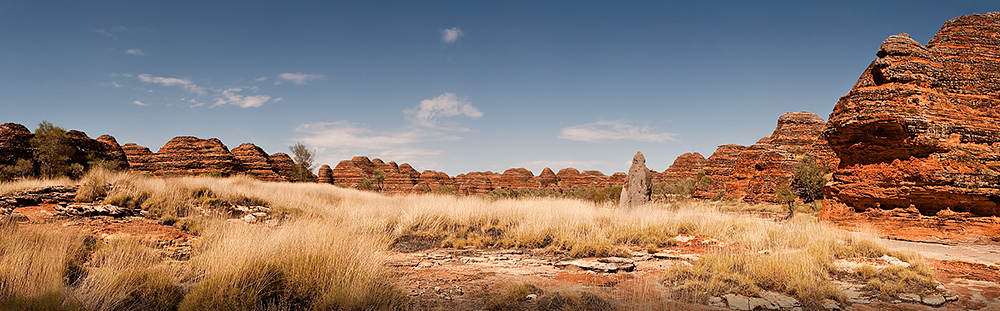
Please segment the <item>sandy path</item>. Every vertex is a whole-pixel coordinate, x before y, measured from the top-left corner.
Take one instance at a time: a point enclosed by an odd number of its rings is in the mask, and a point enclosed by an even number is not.
[[[888,248],[892,250],[907,250],[915,252],[930,258],[942,260],[955,260],[972,262],[995,265],[1000,263],[1000,245],[990,245],[966,243],[945,244],[899,240],[881,239],[881,242]]]

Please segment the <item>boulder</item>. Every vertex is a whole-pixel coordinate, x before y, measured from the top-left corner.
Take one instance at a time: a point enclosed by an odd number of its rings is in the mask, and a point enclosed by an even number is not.
[[[540,188],[540,183],[536,181],[533,173],[525,168],[511,168],[504,171],[501,176],[499,187],[504,188],[527,188],[536,189]]]
[[[830,116],[824,132],[831,148],[841,160],[832,180],[824,189],[824,217],[875,208],[886,209],[914,207],[925,215],[933,215],[944,209],[970,213],[974,216],[1000,216],[1000,115],[997,111],[1000,98],[1000,13],[962,16],[947,22],[925,47],[904,34],[894,35],[885,40],[872,61],[848,94],[840,98]]]
[[[627,175],[627,179],[623,186],[620,198],[620,206],[627,207],[632,207],[648,203],[651,199],[652,176],[651,171],[645,166],[645,158],[641,152],[637,152],[633,158],[631,166]]]
[[[537,179],[541,188],[546,188],[552,186],[556,186],[558,183],[558,179],[556,175],[550,168],[547,167],[542,170]]]

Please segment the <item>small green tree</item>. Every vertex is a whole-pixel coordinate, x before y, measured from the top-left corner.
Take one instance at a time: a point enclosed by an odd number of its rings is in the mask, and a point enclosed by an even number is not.
[[[823,197],[822,189],[828,181],[827,175],[828,171],[824,165],[820,165],[819,161],[810,153],[806,153],[795,163],[791,169],[793,176],[793,182],[799,195],[803,198],[805,202],[812,202],[814,210],[818,210],[817,200]]]
[[[789,213],[786,219],[791,219],[794,213],[794,206],[795,200],[800,194],[790,184],[786,183],[781,185],[776,189],[774,194],[779,204],[786,205],[788,209]]]
[[[299,181],[308,181],[312,176],[312,172],[315,167],[314,161],[315,151],[308,149],[302,142],[296,142],[295,144],[289,147],[294,161],[296,165],[293,168],[294,177]]]
[[[384,181],[386,177],[385,173],[382,170],[376,169],[373,172],[373,177],[375,182],[376,190],[380,192],[383,191]]]
[[[63,128],[55,126],[47,121],[42,121],[34,133],[34,137],[30,140],[30,144],[36,149],[34,156],[38,165],[39,173],[42,177],[53,178],[53,177],[70,175],[81,169],[74,167],[70,167],[69,161],[74,154],[76,149],[68,143],[67,131]]]

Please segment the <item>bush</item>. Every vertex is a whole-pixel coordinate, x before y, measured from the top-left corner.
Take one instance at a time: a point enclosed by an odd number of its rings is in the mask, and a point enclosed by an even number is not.
[[[71,176],[78,168],[70,168],[70,160],[77,150],[73,146],[69,145],[67,131],[63,128],[55,126],[46,121],[42,121],[39,125],[30,141],[31,146],[36,148],[34,156],[39,168],[39,172],[42,177],[51,178],[61,176]],[[82,174],[82,164],[79,169]]]

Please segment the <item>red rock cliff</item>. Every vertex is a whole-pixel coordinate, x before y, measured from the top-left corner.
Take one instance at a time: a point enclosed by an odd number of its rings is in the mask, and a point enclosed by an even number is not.
[[[871,63],[848,94],[840,98],[830,116],[825,133],[831,147],[841,159],[840,165],[824,192],[827,198],[824,203],[825,213],[845,213],[851,210],[906,208],[912,205],[924,214],[933,214],[945,208],[981,216],[1000,214],[1000,68],[1000,12],[959,17],[947,22],[925,47],[904,34],[894,35],[885,40]]]

